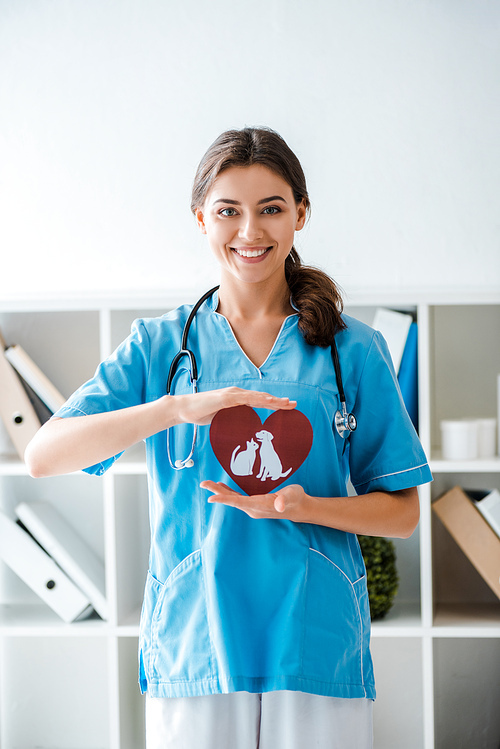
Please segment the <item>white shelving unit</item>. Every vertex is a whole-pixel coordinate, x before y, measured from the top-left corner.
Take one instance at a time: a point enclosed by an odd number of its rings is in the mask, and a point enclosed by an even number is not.
[[[496,416],[496,377],[500,370],[500,295],[411,295],[393,293],[351,294],[345,311],[371,324],[376,306],[415,311],[419,325],[419,432],[436,480],[420,489],[421,521],[411,539],[396,542],[401,590],[387,619],[374,623],[372,647],[379,695],[375,707],[375,749],[483,749],[496,749],[500,743],[500,603],[431,512],[431,501],[456,484],[469,488],[500,488],[500,458],[456,463],[440,460],[439,422],[442,418]],[[144,702],[137,687],[137,651],[140,609],[147,566],[149,536],[146,473],[142,446],[129,450],[101,480],[80,473],[51,479],[31,480],[18,458],[0,458],[0,508],[10,513],[19,501],[49,500],[75,525],[105,563],[110,619],[104,623],[98,617],[67,626],[0,562],[0,746],[4,749],[19,747],[60,747],[66,749],[139,749],[144,746]],[[0,303],[0,328],[8,343],[20,343],[65,395],[72,393],[129,332],[133,318],[153,316],[198,297],[197,291],[134,298],[20,299]]]

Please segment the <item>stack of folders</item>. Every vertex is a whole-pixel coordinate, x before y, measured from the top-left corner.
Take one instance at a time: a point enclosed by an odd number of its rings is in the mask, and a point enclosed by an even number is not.
[[[95,611],[102,619],[107,619],[104,564],[49,502],[23,502],[15,508],[15,519],[0,511],[0,558],[44,601],[67,623],[87,617]],[[0,415],[17,452],[22,460],[27,445],[41,425],[64,404],[65,399],[19,344],[7,347],[0,334]]]
[[[41,425],[64,404],[65,399],[20,345],[6,346],[0,333],[0,415],[5,425],[8,434],[18,454],[22,460],[27,445]]]
[[[47,502],[23,502],[16,507],[16,521],[0,511],[0,558],[46,603],[67,623],[90,616],[94,611],[103,619],[107,619],[107,604],[105,594],[105,576],[103,563],[51,504]]]
[[[409,415],[416,429],[418,430],[418,328],[413,316],[414,315],[384,308],[377,308],[372,326],[381,332],[387,342],[403,399]]]

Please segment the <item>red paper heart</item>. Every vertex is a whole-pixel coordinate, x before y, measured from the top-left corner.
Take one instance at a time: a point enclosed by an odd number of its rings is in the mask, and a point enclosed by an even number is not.
[[[280,410],[273,412],[263,423],[255,410],[248,406],[239,406],[220,410],[212,421],[210,432],[210,441],[215,454],[222,467],[240,488],[249,495],[270,493],[294,473],[305,460],[312,446],[313,434],[312,426],[306,416],[296,409],[288,411]]]

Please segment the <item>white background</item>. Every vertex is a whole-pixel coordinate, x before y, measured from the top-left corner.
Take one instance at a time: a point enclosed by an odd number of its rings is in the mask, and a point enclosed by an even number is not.
[[[488,0],[213,0],[0,0],[0,298],[20,298],[31,294],[116,293],[203,288],[216,278],[216,268],[189,211],[191,182],[199,159],[221,130],[248,125],[269,125],[280,132],[301,160],[307,176],[313,208],[311,220],[297,242],[304,260],[327,269],[346,290],[492,290],[500,288],[500,157],[500,2]]]

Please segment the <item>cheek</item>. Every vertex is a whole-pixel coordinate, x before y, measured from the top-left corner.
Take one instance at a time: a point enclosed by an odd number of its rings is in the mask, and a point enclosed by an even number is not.
[[[205,224],[205,230],[204,232],[210,245],[217,241],[218,233],[216,228],[211,221],[207,221]]]
[[[282,227],[281,234],[282,241],[285,243],[293,244],[295,233],[295,227],[292,223],[287,223],[287,225]]]
[[[212,250],[217,251],[222,250],[229,243],[230,239],[228,235],[227,231],[221,231],[220,227],[216,227],[208,230],[206,234],[209,245]]]
[[[228,224],[216,224],[211,228],[210,235],[213,242],[219,246],[223,245],[230,244],[234,237],[235,233],[234,227],[228,226]]]

